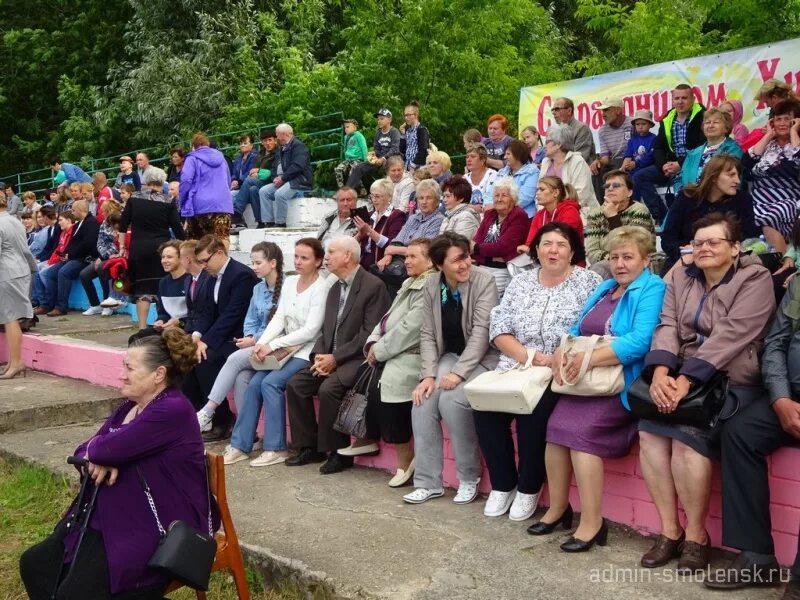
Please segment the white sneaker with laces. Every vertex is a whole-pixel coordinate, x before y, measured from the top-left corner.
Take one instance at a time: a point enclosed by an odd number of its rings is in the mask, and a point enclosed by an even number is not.
[[[258,457],[249,463],[251,467],[261,467],[273,465],[281,463],[285,461],[288,455],[287,451],[265,451]]]
[[[92,316],[97,315],[102,313],[103,309],[101,306],[90,306],[89,308],[81,313],[85,316]]]
[[[420,504],[434,498],[440,497],[444,495],[443,489],[435,490],[423,488],[418,488],[411,492],[403,496],[403,500],[408,503],[415,504]]]
[[[509,519],[513,521],[523,521],[529,519],[535,511],[538,505],[540,493],[532,494],[517,492],[510,509]]]
[[[207,432],[212,429],[212,425],[213,415],[209,415],[202,409],[197,412],[197,417],[201,432]]]
[[[454,503],[459,504],[467,504],[473,501],[477,498],[480,479],[474,482],[460,482],[458,490],[453,500]]]
[[[485,504],[484,511],[484,515],[488,517],[497,517],[506,513],[509,509],[514,499],[515,490],[512,489],[511,491],[507,492],[492,490]]]
[[[249,455],[236,448],[231,447],[226,450],[224,456],[224,465],[230,465],[249,459]]]
[[[121,302],[119,300],[112,298],[107,298],[101,302],[100,306],[104,308],[114,308],[120,306]]]
[[[114,314],[114,310],[111,308],[106,307],[102,309],[101,316],[111,316]]]

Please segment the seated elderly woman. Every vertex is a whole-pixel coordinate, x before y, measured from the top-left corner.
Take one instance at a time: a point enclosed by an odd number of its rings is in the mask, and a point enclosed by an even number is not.
[[[168,582],[168,575],[147,565],[161,540],[156,519],[145,496],[140,475],[147,482],[157,509],[159,521],[165,526],[179,519],[202,533],[209,534],[209,519],[213,521],[212,530],[220,527],[215,503],[210,504],[203,445],[192,405],[179,390],[180,379],[196,362],[196,346],[190,335],[174,327],[161,335],[138,339],[129,347],[124,360],[121,392],[126,399],[91,438],[77,447],[73,455],[88,461],[88,472],[100,488],[79,553],[75,554],[79,530],[66,527],[76,507],[72,506],[50,536],[24,552],[20,560],[20,574],[29,597],[35,600],[50,598],[58,586],[57,598],[128,598],[140,600],[161,599]],[[56,580],[61,562],[65,563],[66,576],[60,583]]]
[[[625,387],[621,394],[610,396],[581,396],[561,394],[547,425],[547,445],[545,456],[550,505],[542,519],[527,530],[533,535],[550,534],[559,523],[567,529],[571,527],[573,510],[569,502],[569,487],[574,472],[580,500],[581,522],[571,538],[560,546],[566,552],[588,551],[595,543],[605,546],[608,527],[602,516],[604,459],[626,457],[636,436],[636,420],[628,410],[627,389],[641,372],[660,313],[666,284],[649,270],[649,256],[656,246],[653,233],[640,227],[622,226],[613,230],[606,241],[612,278],[603,282],[589,299],[569,332],[573,336],[614,335],[611,345],[593,350],[588,365],[589,369],[623,364]],[[556,382],[561,383],[561,368],[570,381],[576,378],[584,358],[583,351],[567,356],[559,347],[554,356],[553,376]]]
[[[714,212],[736,216],[742,230],[743,239],[759,236],[759,232],[754,220],[752,203],[747,192],[740,189],[741,164],[737,158],[729,155],[720,155],[711,159],[706,166],[698,184],[691,184],[679,192],[668,214],[661,237],[662,248],[667,256],[661,273],[665,276],[678,261],[690,265],[692,258],[692,248],[690,242],[692,238],[694,225],[698,219]]]
[[[391,297],[395,297],[407,276],[404,259],[408,250],[408,245],[411,240],[419,238],[432,239],[438,235],[445,216],[438,210],[440,193],[438,184],[432,178],[420,182],[416,188],[416,197],[418,212],[409,215],[401,230],[385,249],[384,256],[371,267],[370,271],[384,281]]]
[[[775,305],[770,274],[755,255],[740,255],[741,229],[734,218],[713,213],[695,221],[693,238],[694,264],[674,270],[671,284],[667,288],[660,319],[644,364],[652,374],[651,397],[661,413],[673,413],[692,387],[708,383],[719,371],[726,372],[729,380],[729,395],[735,397],[741,410],[761,396],[761,375],[758,357]],[[712,457],[719,457],[719,451],[708,429],[644,419],[639,422],[641,469],[661,520],[661,532],[652,548],[641,559],[642,567],[659,567],[679,556],[678,572],[691,572],[707,568],[710,554],[710,539],[706,530],[706,520],[711,489]],[[686,528],[682,528],[679,521],[676,494],[685,512]]]
[[[403,156],[395,155],[387,158],[385,166],[387,177],[394,185],[393,195],[391,201],[392,206],[404,212],[409,212],[409,200],[415,188],[415,184],[412,175],[405,170]]]
[[[608,235],[617,228],[625,226],[635,226],[643,228],[655,235],[654,223],[649,211],[644,204],[633,200],[633,180],[629,173],[621,170],[612,170],[604,175],[604,201],[602,205],[589,211],[585,233],[586,252],[593,269],[605,277],[610,275],[608,261],[609,249],[604,245]]]
[[[497,370],[503,372],[527,361],[529,349],[535,351],[533,365],[552,367],[553,355],[562,337],[574,323],[587,300],[601,281],[598,275],[575,265],[583,259],[583,247],[575,230],[564,223],[553,222],[542,227],[533,241],[531,255],[541,265],[515,276],[500,304],[492,310],[489,337],[501,353]],[[548,389],[532,413],[525,415],[486,411],[475,412],[474,417],[480,445],[490,474],[492,489],[484,508],[484,515],[491,517],[501,516],[510,510],[510,520],[521,521],[530,518],[537,507],[540,491],[545,479],[545,438],[547,423],[558,397]],[[515,460],[511,426],[512,421],[516,421],[518,466]]]
[[[370,196],[373,206],[373,210],[369,215],[367,222],[357,216],[353,218],[357,229],[355,237],[360,243],[361,247],[361,264],[364,268],[368,269],[383,258],[385,250],[390,241],[398,235],[407,218],[407,214],[391,205],[391,200],[393,195],[394,185],[389,179],[379,179],[372,183],[370,190]]]
[[[505,154],[506,165],[498,173],[498,178],[512,177],[519,190],[518,206],[525,211],[529,218],[537,212],[536,199],[537,181],[539,177],[539,168],[529,161],[529,151],[527,145],[520,140],[512,140],[508,145]],[[484,210],[492,207],[494,195],[490,192],[488,196],[484,197]]]
[[[762,228],[766,240],[780,253],[786,250],[786,238],[790,236],[797,213],[797,206],[800,201],[800,103],[796,100],[785,100],[772,107],[765,135],[741,157],[749,179],[756,225]]]
[[[476,211],[482,212],[484,203],[484,199],[490,197],[493,185],[498,175],[497,171],[488,167],[488,152],[486,148],[483,144],[478,143],[470,147],[466,154],[466,172],[465,176],[472,189],[472,194],[470,203]]]
[[[231,464],[248,459],[255,446],[254,442],[262,407],[265,416],[264,425],[263,453],[248,464],[253,467],[262,467],[280,463],[286,460],[286,416],[285,391],[288,380],[297,372],[309,364],[310,351],[322,327],[325,302],[330,284],[319,273],[324,255],[321,243],[314,238],[302,238],[295,243],[294,268],[295,274],[283,280],[282,261],[275,260],[280,249],[258,243],[253,250],[254,269],[258,275],[270,269],[263,282],[265,289],[254,288],[254,301],[261,293],[257,317],[245,320],[245,333],[251,334],[247,341],[239,340],[237,344],[242,348],[231,355],[215,381],[206,408],[197,415],[203,425],[201,413],[220,404],[232,386],[238,412],[229,447],[225,450],[225,464]],[[262,363],[269,354],[293,351],[293,355],[277,370],[254,370],[251,360]],[[205,418],[211,423],[213,413]],[[248,320],[252,326],[248,332]]]
[[[428,153],[425,165],[430,175],[440,186],[453,174],[450,170],[452,162],[449,155],[442,151],[437,150]]]
[[[526,254],[530,252],[530,246],[542,226],[547,223],[557,221],[571,226],[578,234],[582,244],[584,235],[583,228],[583,223],[580,212],[580,206],[575,199],[577,193],[571,185],[565,185],[558,177],[546,176],[538,179],[536,200],[539,206],[538,210],[531,221],[525,244],[518,246],[517,251]]]
[[[439,234],[449,231],[462,235],[468,239],[473,238],[480,224],[480,216],[472,209],[471,200],[471,185],[468,179],[456,174],[444,182],[442,189],[442,202],[445,210],[444,217],[439,230]]]
[[[472,410],[464,394],[464,383],[497,366],[497,353],[489,345],[490,310],[497,304],[497,289],[491,276],[471,266],[469,239],[448,231],[433,240],[429,252],[431,260],[440,273],[429,278],[423,289],[423,315],[420,338],[420,353],[421,363],[420,382],[412,392],[412,424],[416,449],[414,484],[416,489],[403,497],[405,502],[417,504],[443,495],[443,436],[441,421],[447,426],[455,458],[459,487],[453,502],[460,504],[472,502],[477,496],[481,471],[480,456]]]
[[[471,243],[471,252],[475,262],[485,268],[494,277],[501,297],[511,278],[507,263],[517,257],[517,247],[524,242],[529,228],[529,218],[523,209],[518,206],[519,192],[517,185],[511,177],[505,177],[497,180],[494,187],[494,207],[484,212],[482,221]]]
[[[396,473],[387,484],[391,487],[399,487],[406,484],[415,472],[414,453],[411,443],[412,433],[412,394],[419,381],[421,362],[419,349],[421,328],[423,317],[423,290],[429,278],[435,273],[429,255],[430,239],[416,238],[409,243],[404,259],[408,277],[403,283],[390,308],[370,335],[364,347],[368,365],[378,368],[378,386],[371,386],[368,398],[367,423],[367,438],[356,440],[350,447],[337,450],[340,455],[351,456],[378,451],[377,439],[381,436],[386,443],[394,445],[397,457]]]
[[[588,165],[579,152],[574,152],[575,142],[575,135],[572,129],[563,125],[553,125],[547,131],[547,139],[545,143],[545,157],[542,161],[540,171],[542,176],[557,176],[566,184],[572,185],[577,193],[577,198],[582,208],[582,213],[586,214],[590,209],[598,206],[591,179],[592,175]]]
[[[510,142],[514,139],[507,134],[509,123],[508,119],[502,114],[493,114],[487,120],[487,137],[481,140],[487,149],[489,158],[488,167],[495,169],[502,169],[505,165],[505,152]]]
[[[703,131],[707,141],[703,144],[688,151],[680,172],[680,177],[673,186],[673,190],[677,192],[682,188],[699,180],[704,168],[710,159],[715,156],[725,154],[741,158],[742,150],[738,143],[729,137],[732,129],[732,119],[729,114],[714,108],[706,110],[703,115]]]

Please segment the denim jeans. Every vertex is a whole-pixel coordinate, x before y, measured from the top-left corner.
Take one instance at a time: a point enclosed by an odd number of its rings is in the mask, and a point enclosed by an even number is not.
[[[32,274],[32,292],[31,296],[32,304],[35,307],[43,305],[46,295],[46,291],[44,279],[44,272],[51,266],[44,262],[40,262],[38,265],[38,272]]]
[[[249,383],[256,371],[251,368],[250,358],[255,346],[238,349],[229,356],[216,378],[208,399],[220,406],[225,400],[228,392],[234,388],[234,401],[238,412],[244,404],[244,396]]]
[[[288,380],[296,373],[310,364],[308,360],[292,357],[277,371],[257,371],[248,385],[243,405],[239,407],[239,411],[231,438],[231,446],[247,453],[251,451],[263,405],[265,417],[265,424],[263,446],[264,451],[281,451],[286,449],[286,417],[285,390]]]
[[[256,177],[247,177],[242,183],[238,191],[232,192],[233,198],[234,212],[239,215],[243,215],[248,203],[252,206],[254,217],[257,222],[261,222],[261,208],[260,204],[259,191],[263,184],[261,180]]]
[[[656,223],[661,223],[666,213],[667,208],[664,203],[656,188],[659,186],[665,186],[670,184],[673,179],[663,174],[657,166],[652,165],[639,170],[633,175],[634,185],[634,199],[643,202],[647,207]]]
[[[261,209],[261,216],[264,222],[270,222],[285,225],[287,218],[289,201],[295,198],[300,198],[303,194],[303,190],[295,190],[290,187],[290,183],[286,182],[279,189],[272,183],[266,185],[260,188],[259,194]]]
[[[65,312],[69,309],[69,297],[72,284],[79,276],[80,272],[86,264],[81,261],[75,260],[70,260],[66,262],[60,262],[52,266],[42,274],[42,278],[45,284],[45,298],[42,304],[47,307],[57,308]]]

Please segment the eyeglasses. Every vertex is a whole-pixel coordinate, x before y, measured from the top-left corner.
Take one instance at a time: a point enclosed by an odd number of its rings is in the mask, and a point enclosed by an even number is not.
[[[404,113],[404,117],[414,116],[417,114],[415,113]]]
[[[203,259],[197,258],[196,259],[198,263],[204,266],[208,264],[211,259],[218,251],[211,254],[207,257]]]
[[[618,182],[608,182],[603,185],[603,189],[617,189],[623,187],[624,187],[625,184]]]
[[[386,196],[382,194],[371,193],[370,195],[370,199],[384,199]]]
[[[708,238],[710,239],[700,240],[695,239],[690,241],[690,245],[695,249],[699,249],[706,245],[708,245],[712,250],[718,247],[724,242],[732,242],[732,240],[725,238]]]
[[[555,113],[560,111],[563,110],[567,109],[567,107],[561,106],[555,106],[551,109],[551,113]]]

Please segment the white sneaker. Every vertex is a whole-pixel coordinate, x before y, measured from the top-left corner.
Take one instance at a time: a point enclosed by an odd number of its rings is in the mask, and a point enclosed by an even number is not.
[[[236,448],[231,447],[227,448],[224,454],[224,465],[230,465],[249,459],[249,455]]]
[[[104,308],[114,308],[120,306],[121,302],[119,300],[112,298],[107,298],[100,303],[100,306]]]
[[[532,494],[517,492],[510,509],[509,519],[513,521],[523,521],[529,519],[535,511],[538,505],[540,493]]]
[[[472,502],[477,498],[480,479],[474,482],[460,482],[458,490],[453,500],[454,503],[459,504],[466,504]]]
[[[102,309],[102,310],[101,316],[108,317],[106,316],[111,316],[114,314],[114,310],[111,308],[107,307]]]
[[[415,504],[420,504],[434,498],[440,497],[444,495],[443,489],[435,490],[423,488],[419,488],[403,496],[403,500],[408,503]]]
[[[100,314],[103,312],[103,308],[100,306],[90,306],[89,308],[81,313],[85,316],[92,316]]]
[[[202,409],[197,412],[197,417],[201,432],[207,432],[212,429],[212,425],[213,415],[209,415]]]
[[[492,490],[485,504],[484,511],[484,515],[488,517],[497,517],[506,513],[514,500],[515,489],[507,492]]]
[[[287,451],[265,451],[258,457],[249,463],[251,467],[261,467],[273,465],[281,463],[285,461],[288,455]]]

